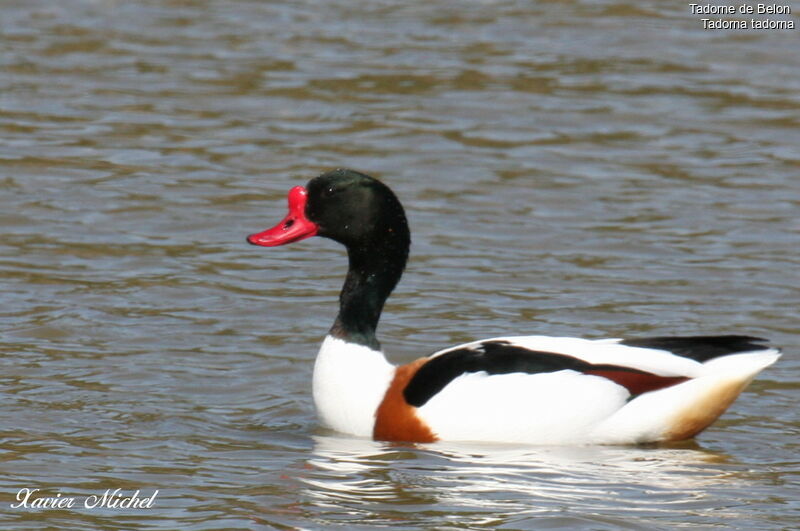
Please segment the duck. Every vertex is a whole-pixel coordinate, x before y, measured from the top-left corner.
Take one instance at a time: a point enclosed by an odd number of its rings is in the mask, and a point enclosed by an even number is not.
[[[339,297],[339,311],[317,354],[313,369],[312,396],[320,424],[345,435],[399,443],[433,443],[441,441],[515,443],[538,445],[631,445],[672,442],[694,438],[721,416],[760,371],[776,362],[782,353],[762,338],[746,335],[701,335],[590,339],[536,335],[500,336],[467,343],[432,352],[400,366],[389,363],[375,334],[385,302],[402,276],[408,259],[411,239],[405,210],[393,191],[380,180],[352,169],[335,169],[288,191],[288,214],[275,227],[247,236],[251,245],[271,247],[295,243],[317,235],[341,243],[347,250],[348,269]]]

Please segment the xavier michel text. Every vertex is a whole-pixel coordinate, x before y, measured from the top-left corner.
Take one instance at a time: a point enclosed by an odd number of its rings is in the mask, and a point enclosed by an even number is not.
[[[114,489],[107,489],[104,493],[96,495],[89,495],[82,499],[82,503],[75,497],[64,497],[60,492],[53,496],[46,496],[37,488],[20,488],[16,495],[16,503],[12,502],[9,506],[13,509],[23,508],[28,509],[68,509],[79,508],[94,509],[98,508],[119,509],[147,509],[152,508],[159,491],[155,490],[152,495],[145,497],[141,496],[139,489],[127,496],[120,488]]]

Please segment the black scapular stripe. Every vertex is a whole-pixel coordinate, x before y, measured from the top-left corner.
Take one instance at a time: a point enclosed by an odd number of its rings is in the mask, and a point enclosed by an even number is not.
[[[740,335],[721,335],[717,336],[695,336],[657,337],[630,339],[622,340],[620,344],[628,346],[665,350],[679,356],[689,358],[699,362],[704,362],[716,357],[743,352],[762,350],[768,348],[761,344],[768,341],[762,338]]]
[[[512,344],[505,340],[485,341],[474,347],[457,349],[435,357],[422,366],[411,379],[403,391],[406,402],[415,407],[420,407],[457,377],[466,373],[486,372],[491,375],[518,373],[526,373],[531,374],[553,372],[569,369],[580,372],[617,371],[646,375],[650,374],[636,369],[606,364],[592,364],[571,356],[549,352],[536,351]]]

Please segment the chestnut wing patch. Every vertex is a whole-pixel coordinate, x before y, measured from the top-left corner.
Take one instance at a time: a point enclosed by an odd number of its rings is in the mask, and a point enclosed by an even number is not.
[[[418,369],[403,391],[403,395],[408,404],[419,408],[448,385],[453,380],[465,373],[485,372],[491,375],[518,373],[534,374],[570,370],[607,378],[627,388],[632,396],[674,385],[687,380],[683,377],[666,377],[631,368],[607,364],[592,364],[571,356],[556,353],[531,350],[503,340],[485,341],[477,346],[453,350],[430,359]]]
[[[740,335],[722,335],[714,336],[654,337],[622,340],[619,344],[629,346],[655,349],[668,351],[676,355],[694,360],[702,363],[716,357],[738,353],[762,350],[768,348],[761,344],[768,340],[762,338]]]

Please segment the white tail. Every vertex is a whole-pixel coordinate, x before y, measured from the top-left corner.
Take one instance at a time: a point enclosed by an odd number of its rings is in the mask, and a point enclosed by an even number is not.
[[[727,409],[760,371],[774,363],[781,356],[777,348],[723,356],[707,361],[700,376],[674,386],[639,396],[598,426],[593,436],[598,442],[609,444],[630,442],[675,441],[693,437],[709,426]]]

